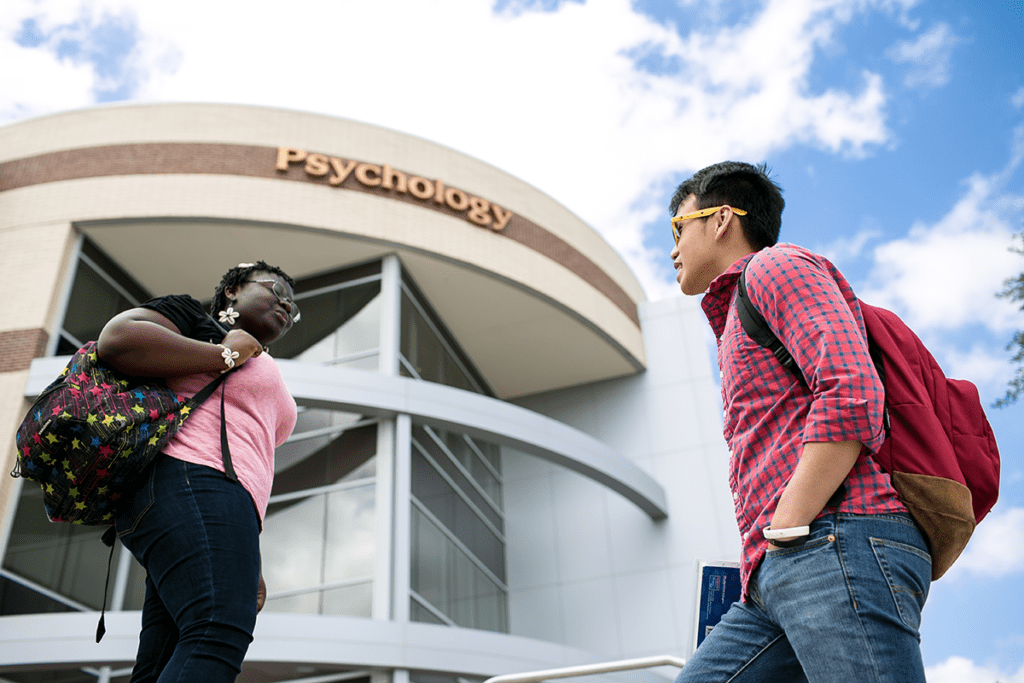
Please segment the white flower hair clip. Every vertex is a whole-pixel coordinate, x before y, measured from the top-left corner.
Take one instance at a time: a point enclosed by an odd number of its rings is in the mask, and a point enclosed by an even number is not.
[[[229,305],[228,308],[219,312],[219,322],[234,325],[240,313],[236,311]]]
[[[237,267],[240,268],[249,268],[255,266],[255,264],[253,263],[239,263]]]

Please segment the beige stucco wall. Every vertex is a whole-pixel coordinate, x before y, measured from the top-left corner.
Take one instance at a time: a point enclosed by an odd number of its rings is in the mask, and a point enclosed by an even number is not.
[[[3,304],[4,315],[0,319],[0,337],[10,338],[20,331],[45,330],[48,336],[53,327],[55,315],[65,288],[67,274],[74,249],[75,235],[69,222],[28,222],[15,226],[0,224],[0,272],[4,273],[6,293]],[[28,407],[24,392],[32,350],[12,358],[9,352],[2,361],[5,371],[0,373],[0,516],[0,540],[6,539],[19,482],[6,474],[14,468],[16,454],[14,443],[15,432]],[[0,193],[0,216],[6,216],[7,205]]]
[[[450,185],[503,202],[503,206],[547,228],[591,258],[637,301],[645,300],[642,288],[621,258],[591,227],[543,192],[493,166],[439,144],[369,124],[303,112],[250,106],[210,104],[137,105],[101,107],[47,116],[0,129],[0,162],[58,150],[135,142],[211,142],[294,147],[314,152],[379,163],[388,162],[396,168],[411,170],[428,178],[444,178]]]

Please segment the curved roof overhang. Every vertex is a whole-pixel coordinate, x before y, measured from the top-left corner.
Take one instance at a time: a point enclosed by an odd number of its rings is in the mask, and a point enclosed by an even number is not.
[[[417,421],[498,443],[557,464],[598,482],[629,500],[654,519],[667,518],[667,499],[663,487],[642,469],[595,438],[561,422],[507,402],[443,385],[398,376],[390,377],[370,372],[278,360],[287,388],[300,405],[363,414],[389,417],[400,413],[410,415]],[[53,357],[33,360],[25,390],[26,399],[35,397],[58,375],[68,359]]]
[[[300,278],[395,253],[498,397],[507,399],[622,376],[643,370],[646,361],[636,304],[645,299],[637,280],[610,246],[592,229],[551,198],[519,180],[473,158],[418,138],[355,122],[280,110],[222,105],[143,105],[99,108],[38,119],[0,128],[0,197],[5,203],[0,228],[69,223],[92,239],[152,293],[188,293],[206,299],[223,271],[238,262],[264,258]]]

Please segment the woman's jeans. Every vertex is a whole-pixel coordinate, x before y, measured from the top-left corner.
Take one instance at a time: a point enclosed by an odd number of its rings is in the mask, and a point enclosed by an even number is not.
[[[179,682],[228,683],[235,680],[252,637],[257,611],[256,607],[259,572],[259,531],[257,515],[249,494],[239,483],[229,481],[221,471],[160,455],[140,486],[119,508],[115,520],[118,537],[148,572],[139,649],[130,683],[155,682]]]
[[[925,539],[907,514],[853,515],[838,513],[814,521],[808,541],[800,547],[770,551],[750,581],[747,602],[736,602],[711,632],[678,677],[676,683],[768,683],[854,683],[925,682],[919,632],[921,612],[930,586],[931,560]]]

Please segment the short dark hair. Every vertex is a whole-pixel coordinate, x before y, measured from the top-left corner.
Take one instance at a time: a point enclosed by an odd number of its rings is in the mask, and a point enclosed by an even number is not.
[[[746,238],[756,250],[773,245],[778,241],[781,224],[781,216],[785,205],[781,189],[769,176],[770,170],[765,163],[754,165],[742,162],[726,161],[706,167],[679,185],[671,201],[669,212],[674,215],[680,206],[692,193],[697,199],[696,210],[723,204],[748,211],[747,215],[739,218]]]
[[[224,274],[215,291],[211,306],[213,313],[226,309],[228,304],[225,289],[238,287],[249,281],[252,274],[257,272],[273,274],[282,278],[294,289],[294,280],[277,266],[272,266],[261,260],[254,263],[244,263],[232,268]]]

